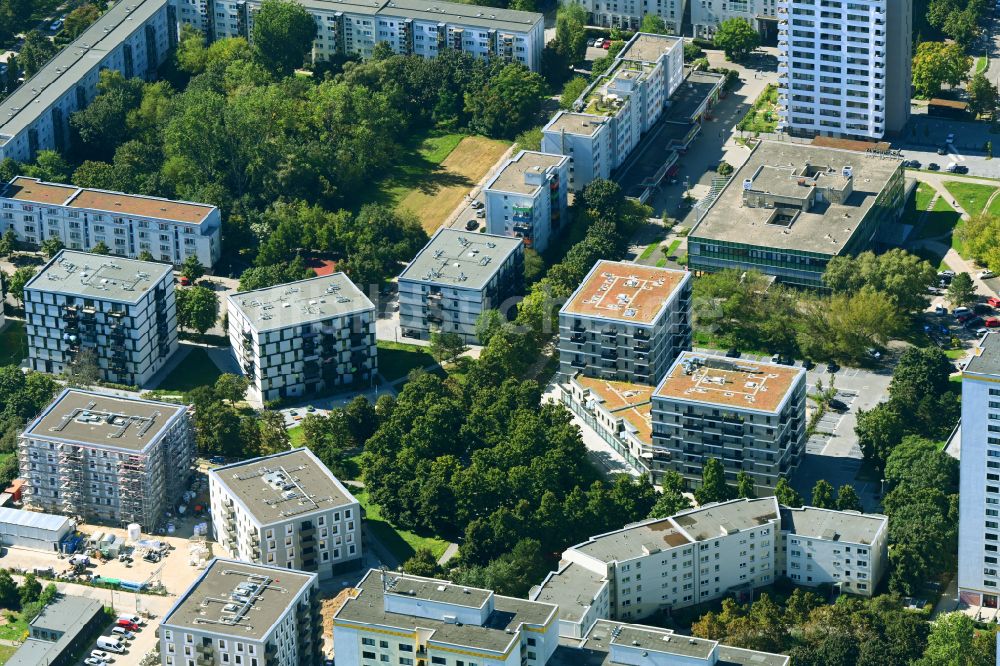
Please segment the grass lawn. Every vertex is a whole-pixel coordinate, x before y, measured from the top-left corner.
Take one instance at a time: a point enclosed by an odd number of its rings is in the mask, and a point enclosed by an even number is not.
[[[654,242],[647,246],[641,254],[640,253],[639,259],[642,260],[649,258],[656,250],[660,244],[659,242]]]
[[[778,100],[778,91],[775,85],[769,84],[755,101],[753,106],[739,123],[736,129],[747,132],[767,133],[775,131],[778,119],[776,108]]]
[[[994,216],[1000,216],[1000,196],[997,196],[989,206],[987,210],[987,213]]]
[[[28,622],[18,614],[16,622],[9,622],[0,626],[0,639],[21,641],[28,632]]]
[[[422,368],[436,363],[435,359],[431,356],[426,347],[388,341],[378,341],[378,365],[380,374],[389,382],[405,377],[415,368]]]
[[[157,388],[158,391],[188,391],[199,386],[213,384],[222,373],[211,359],[203,348],[197,346],[182,360]]]
[[[955,349],[951,350],[945,350],[944,353],[946,357],[953,360],[957,360],[961,358],[966,355],[966,350],[962,349]]]
[[[19,321],[9,321],[4,329],[0,333],[0,366],[7,365],[17,364],[28,355],[27,342],[24,323]]]
[[[16,651],[17,651],[17,647],[8,646],[4,645],[0,645],[0,665],[5,664]]]
[[[666,253],[665,254],[669,257],[674,255],[677,249],[681,243],[681,239],[676,239],[671,242]]]
[[[961,207],[972,217],[984,209],[989,198],[997,189],[997,187],[975,183],[958,181],[945,181],[944,186]]]
[[[433,552],[436,558],[440,557],[448,547],[448,542],[434,537],[423,537],[408,531],[395,529],[390,523],[383,519],[378,506],[373,504],[369,500],[365,489],[353,488],[352,492],[365,511],[366,523],[374,536],[380,543],[392,553],[401,564],[411,557],[418,548],[428,548]]]
[[[988,65],[988,61],[986,57],[981,56],[976,58],[975,63],[975,74],[979,74],[983,72],[987,69]]]
[[[954,232],[961,222],[960,215],[952,207],[944,197],[939,197],[932,208],[928,213],[924,225],[920,231],[919,238],[931,238],[951,235],[951,239],[947,238],[941,239],[946,243],[954,243]]]

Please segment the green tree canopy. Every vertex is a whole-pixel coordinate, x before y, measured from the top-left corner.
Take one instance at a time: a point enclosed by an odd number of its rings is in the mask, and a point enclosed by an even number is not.
[[[720,502],[732,499],[736,496],[736,490],[726,483],[725,472],[723,465],[717,458],[710,458],[704,465],[702,471],[702,485],[693,493],[700,506],[712,502]]]
[[[302,5],[291,0],[264,0],[254,16],[251,44],[255,59],[276,76],[285,77],[304,64],[306,55],[311,49],[318,30],[314,19]]]
[[[846,484],[839,487],[837,494],[836,509],[842,511],[846,511],[850,510],[862,512],[863,508],[860,498],[852,485]]]
[[[800,494],[790,486],[786,478],[780,478],[775,486],[775,495],[779,503],[786,506],[797,508],[803,506],[804,502]]]
[[[737,61],[742,59],[759,46],[760,42],[760,34],[743,18],[731,18],[723,21],[719,24],[714,40],[716,46],[724,51],[728,60]]]
[[[834,489],[832,485],[825,480],[821,479],[817,481],[812,490],[811,505],[820,508],[832,509],[835,508],[834,495]]]
[[[217,322],[219,307],[218,296],[208,288],[200,286],[195,286],[189,288],[177,290],[175,295],[178,326],[199,332],[203,334]]]
[[[100,11],[96,5],[90,3],[86,3],[79,6],[74,9],[66,16],[62,29],[63,33],[71,39],[77,38],[83,31],[97,20],[100,15]]]
[[[26,78],[33,76],[52,58],[56,55],[57,49],[44,33],[36,29],[28,32],[18,56],[18,60]]]
[[[913,84],[917,95],[925,97],[933,97],[939,94],[944,84],[957,86],[968,79],[968,73],[972,65],[972,59],[966,55],[963,47],[956,43],[932,42],[922,42],[917,44],[912,66]]]
[[[977,300],[976,287],[970,275],[966,272],[961,272],[954,277],[948,287],[947,292],[947,298],[953,307],[963,306],[972,304]]]

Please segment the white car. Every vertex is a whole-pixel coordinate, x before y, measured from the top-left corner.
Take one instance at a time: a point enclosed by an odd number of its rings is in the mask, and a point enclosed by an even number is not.
[[[979,279],[988,279],[996,277],[995,273],[988,269],[985,269],[979,273]]]
[[[135,638],[135,634],[122,627],[115,627],[110,631],[114,634],[121,637],[122,639],[131,641]]]
[[[84,660],[84,664],[87,666],[103,666],[108,663],[104,660],[91,657],[89,657]]]
[[[108,662],[111,661],[111,656],[107,652],[100,650],[94,650],[90,653],[90,657]]]
[[[120,615],[116,617],[119,620],[125,620],[133,623],[137,625],[142,626],[145,624],[145,620],[137,615]]]

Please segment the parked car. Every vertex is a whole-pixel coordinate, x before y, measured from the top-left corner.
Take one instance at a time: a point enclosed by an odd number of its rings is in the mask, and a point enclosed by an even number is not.
[[[729,358],[740,358],[741,353],[738,349],[732,348],[726,352],[725,356]]]
[[[943,147],[938,147],[936,151],[938,155],[946,155],[947,151],[946,147],[941,146]]]
[[[84,660],[84,664],[87,666],[104,666],[108,663],[105,660],[92,657],[89,657]]]
[[[995,273],[988,269],[985,269],[979,273],[979,279],[990,279],[996,277]]]
[[[781,362],[781,355],[776,353],[771,356],[770,361],[772,363],[777,364]]]
[[[835,411],[840,412],[845,412],[850,408],[847,404],[840,400],[835,398],[828,401],[828,406]]]
[[[993,296],[986,299],[986,303],[990,306],[996,308],[1000,308],[1000,297]]]
[[[101,636],[95,641],[98,648],[116,653],[121,653],[125,652],[125,647],[118,637],[106,636]]]
[[[881,351],[874,347],[867,349],[866,354],[871,358],[875,360],[880,360],[882,356]]]
[[[478,200],[474,200],[470,207],[476,210],[483,208],[484,208],[484,203]]]
[[[974,330],[981,327],[985,326],[985,321],[982,317],[974,316],[965,321],[964,324],[968,329]]]
[[[605,50],[609,50],[611,42],[610,40],[604,40],[602,47]]]
[[[122,639],[129,641],[134,640],[135,634],[123,627],[116,626],[111,629],[111,633],[118,636]]]
[[[588,47],[594,47],[596,44],[597,40],[595,39],[589,39],[587,42]]]
[[[918,169],[921,167],[921,163],[917,160],[908,160],[903,162],[903,166],[905,167]]]
[[[987,328],[996,328],[1000,327],[1000,318],[996,317],[988,317],[984,319],[984,326]]]
[[[306,411],[309,413],[314,413],[316,410],[315,406],[311,405],[309,405],[306,407]]]
[[[802,363],[802,367],[807,370],[811,369],[815,366],[814,362],[809,359],[804,359]]]
[[[465,226],[466,230],[471,231],[475,231],[478,227],[478,221],[474,219],[469,219]]]
[[[119,622],[124,621],[130,622],[133,624],[141,627],[145,622],[140,616],[136,615],[119,615],[117,619]]]
[[[951,173],[956,173],[958,166],[955,162],[949,162],[945,169],[946,172]]]
[[[935,309],[935,314],[939,316],[944,316],[948,314],[948,309],[943,306],[937,306]]]
[[[985,335],[989,332],[989,328],[981,327],[983,328],[976,329],[975,333],[977,337],[981,337]]]
[[[99,650],[93,650],[90,654],[91,657],[104,660],[105,661],[111,661],[111,656],[107,652]]]
[[[210,464],[224,464],[226,459],[222,456],[214,456],[209,459]]]
[[[936,163],[933,163],[933,162],[928,164],[928,170],[932,171],[936,171],[940,170],[940,166]]]
[[[953,172],[957,174],[968,174],[969,170],[968,166],[962,165],[956,165],[956,166]]]
[[[188,286],[191,284],[191,280],[185,276],[181,276],[179,279],[179,283],[183,286]]]
[[[64,23],[63,19],[58,19],[53,21],[49,28],[53,32],[57,32],[63,27]]]
[[[827,372],[831,374],[835,374],[841,367],[836,363],[831,361],[827,365]]]
[[[601,48],[603,45],[603,38],[596,38],[591,45],[596,48]]]
[[[971,313],[970,309],[966,307],[958,307],[953,310],[952,313],[953,316],[958,317]]]
[[[949,269],[938,272],[938,276],[941,277],[953,278],[957,274],[952,270]]]

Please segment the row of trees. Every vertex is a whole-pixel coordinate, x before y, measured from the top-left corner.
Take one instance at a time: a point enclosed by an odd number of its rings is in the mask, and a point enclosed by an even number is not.
[[[18,611],[21,616],[29,621],[38,615],[42,608],[56,598],[58,591],[54,583],[48,583],[44,588],[33,573],[27,573],[19,586],[7,569],[0,569],[0,608],[5,609],[11,612]]]
[[[979,264],[986,267],[995,272],[1000,272],[1000,249],[996,242],[996,238],[1000,237],[1000,217],[981,212],[970,219],[956,231],[966,247],[969,256]]]
[[[693,313],[699,331],[735,348],[768,350],[794,357],[859,361],[870,347],[884,345],[905,326],[908,320],[927,307],[927,287],[937,282],[936,272],[929,263],[902,250],[895,249],[879,255],[867,251],[855,257],[837,257],[830,261],[822,279],[832,292],[828,295],[808,294],[775,284],[760,272],[729,270],[703,276],[695,282]]]
[[[16,454],[17,438],[27,421],[39,413],[52,399],[58,387],[56,383],[49,375],[32,371],[25,373],[16,365],[0,366],[0,486],[5,487],[17,476],[18,466]]]

